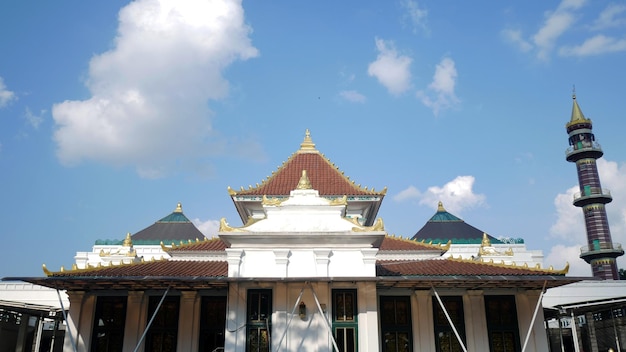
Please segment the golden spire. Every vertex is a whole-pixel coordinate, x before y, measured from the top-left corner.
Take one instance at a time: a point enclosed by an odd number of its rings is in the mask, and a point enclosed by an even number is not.
[[[490,247],[491,245],[491,243],[489,239],[487,234],[485,233],[483,233],[482,244],[481,242],[481,247]]]
[[[318,152],[315,148],[315,144],[313,142],[311,138],[309,129],[307,129],[306,128],[304,141],[301,143],[301,147],[299,151],[300,152]]]
[[[445,207],[444,209],[443,205],[441,201],[438,202],[438,207],[437,212],[446,212]]]
[[[590,122],[590,120],[586,119],[581,110],[577,102],[576,96],[575,91],[575,89],[572,95],[573,103],[571,118],[569,122],[568,122],[566,126],[568,127],[574,124],[582,122]]]
[[[132,247],[132,241],[130,232],[128,232],[123,242],[123,246],[126,247]]]
[[[182,210],[182,205],[179,201],[177,204],[176,210],[175,208],[174,213],[180,213],[184,212]]]
[[[302,170],[302,174],[297,186],[296,189],[300,190],[311,189],[312,189],[312,187],[309,179],[307,175],[307,171],[306,170]]]

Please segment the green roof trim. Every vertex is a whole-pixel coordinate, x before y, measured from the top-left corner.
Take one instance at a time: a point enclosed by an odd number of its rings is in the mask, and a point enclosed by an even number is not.
[[[181,212],[174,212],[157,221],[159,223],[187,223],[192,222]]]
[[[175,239],[171,240],[132,240],[133,246],[138,245],[160,245],[161,241],[165,245],[170,245],[174,243],[178,245],[182,241],[179,239]],[[108,239],[99,239],[95,241],[95,245],[123,245],[124,240]],[[186,243],[189,241],[184,241],[182,242]],[[195,239],[192,240],[195,241]]]

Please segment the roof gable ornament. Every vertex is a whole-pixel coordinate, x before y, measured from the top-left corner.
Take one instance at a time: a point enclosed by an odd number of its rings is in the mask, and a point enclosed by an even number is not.
[[[307,171],[306,170],[302,170],[302,173],[300,179],[296,188],[298,190],[305,190],[312,189],[312,186],[309,179],[307,175]]]
[[[305,137],[303,141],[300,146],[300,150],[298,150],[298,153],[309,153],[313,152],[314,153],[318,153],[313,142],[311,138],[309,129],[306,129],[305,133]]]

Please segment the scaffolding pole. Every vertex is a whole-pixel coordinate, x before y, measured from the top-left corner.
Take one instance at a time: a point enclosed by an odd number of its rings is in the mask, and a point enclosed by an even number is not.
[[[431,286],[436,298],[440,305],[457,339],[460,345],[464,352],[467,352],[467,349],[464,344],[458,332],[447,311],[443,303],[434,286]]]
[[[522,349],[522,352],[525,352],[532,330],[536,317],[542,301],[542,299],[546,289],[547,281],[544,281],[544,284],[540,295],[537,301],[537,303],[530,324]]]

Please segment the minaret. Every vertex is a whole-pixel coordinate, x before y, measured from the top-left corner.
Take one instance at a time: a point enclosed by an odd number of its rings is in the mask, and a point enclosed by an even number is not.
[[[612,243],[609,225],[605,208],[605,204],[610,203],[612,198],[608,190],[602,189],[596,163],[596,159],[602,158],[603,154],[601,147],[595,140],[592,130],[592,121],[585,118],[577,102],[574,93],[571,119],[566,125],[570,146],[566,151],[566,161],[576,163],[580,192],[575,194],[573,204],[583,209],[587,234],[587,245],[581,248],[580,257],[591,265],[593,276],[598,278],[619,280],[619,276],[616,262],[616,258],[625,254],[620,245]]]

